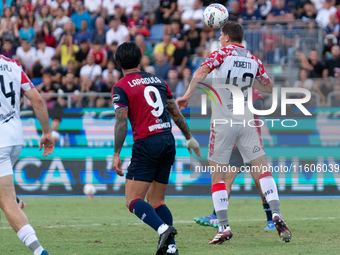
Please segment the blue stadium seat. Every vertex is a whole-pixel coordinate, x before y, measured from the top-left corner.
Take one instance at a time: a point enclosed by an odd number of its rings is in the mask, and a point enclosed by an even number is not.
[[[145,44],[148,48],[153,49],[152,43],[148,41],[145,41]]]
[[[36,86],[42,83],[42,78],[32,78],[31,80],[34,85],[35,86]]]
[[[164,24],[156,24],[152,26],[150,30],[150,35],[151,33],[150,37],[147,37],[147,41],[158,41],[162,39],[163,37]]]

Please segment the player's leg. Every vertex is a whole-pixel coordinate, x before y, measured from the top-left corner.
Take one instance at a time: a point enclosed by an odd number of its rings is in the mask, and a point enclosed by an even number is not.
[[[254,127],[247,126],[244,128],[240,129],[240,134],[236,142],[243,157],[248,159],[251,163],[252,167],[253,177],[255,179],[259,179],[260,185],[263,192],[273,214],[273,221],[275,226],[279,233],[281,240],[289,242],[291,238],[291,233],[281,216],[279,200],[277,187],[275,182],[270,172],[264,172],[265,167],[268,169],[267,163],[265,157],[265,153],[258,135]]]
[[[267,220],[267,228],[266,226],[265,230],[274,230],[276,229],[272,221],[272,213],[268,203],[265,198],[265,197],[262,192],[260,182],[259,184],[259,180],[253,177],[255,183],[260,192],[261,197],[263,205],[263,208],[266,214]],[[259,116],[258,115],[254,115],[256,130],[258,134],[262,147],[263,149],[263,143],[261,138],[261,129],[260,125]],[[253,105],[255,109],[259,110],[263,110],[264,101],[262,98],[258,98],[253,101]]]
[[[256,166],[260,170],[254,172],[254,177],[259,180],[262,190],[273,214],[272,213],[273,222],[277,230],[282,241],[286,242],[290,242],[291,238],[291,233],[287,225],[281,215],[280,205],[279,200],[277,187],[272,175],[271,172],[264,172],[262,166],[267,166],[266,160],[264,155],[251,161],[252,166]]]
[[[218,231],[214,239],[208,244],[220,244],[232,237],[232,234],[228,222],[228,217],[227,213],[228,207],[228,195],[225,183],[226,179],[231,179],[232,177],[230,169],[228,164],[231,156],[233,147],[235,143],[237,135],[237,130],[225,125],[218,125],[211,129],[209,145],[209,152],[208,159],[210,166],[212,182],[212,197],[215,210],[219,225]]]
[[[155,230],[161,235],[167,227],[162,225],[166,225],[158,216],[152,206],[144,200],[147,192],[151,184],[147,182],[142,181],[130,180],[126,180],[125,190],[126,200],[126,205],[129,209],[131,213],[133,213],[145,223],[147,224]]]
[[[230,167],[229,169],[233,171],[228,174],[228,178],[224,179],[228,196],[228,200],[230,197],[231,187],[233,182],[237,175],[240,170],[240,168],[243,164],[243,160],[241,155],[237,147],[234,147],[231,154],[230,159],[229,165]],[[194,218],[194,221],[199,224],[203,226],[211,226],[215,228],[219,228],[218,220],[217,218],[215,209],[214,209],[212,214],[208,216]]]
[[[154,181],[151,185],[147,193],[147,200],[150,205],[154,208],[157,214],[167,225],[172,226],[173,226],[173,219],[171,211],[169,209],[165,203],[164,199],[167,186],[167,184],[165,184]],[[168,246],[168,249],[166,254],[178,254],[178,251],[176,247],[175,241],[174,237],[170,242]]]
[[[22,208],[22,210],[26,207],[26,203],[21,200],[17,197],[16,198],[17,203],[21,210]],[[1,220],[1,213],[0,215],[0,222]]]
[[[229,226],[228,217],[228,205],[229,203],[228,198],[228,194],[226,188],[226,182],[225,184],[226,179],[230,179],[233,177],[229,177],[227,172],[224,173],[220,172],[212,172],[212,197],[215,210],[218,221],[218,225],[219,225],[217,234],[214,238],[209,244],[222,244],[223,242],[232,238],[232,234],[231,230]],[[209,159],[209,163],[212,169],[228,169],[229,165],[217,163]]]
[[[161,235],[168,227],[159,217],[152,206],[144,200],[147,192],[151,184],[147,182],[141,181],[131,180],[127,179],[126,182],[125,189],[126,201],[126,205],[132,214],[133,213],[145,223],[151,227],[155,230]]]
[[[13,170],[12,166],[17,159],[19,155],[21,150],[21,146],[15,146],[11,147],[0,148],[0,206],[2,210],[3,210],[8,221],[11,226],[15,231],[19,239],[31,250],[34,255],[46,255],[49,253],[43,249],[38,240],[35,232],[31,225],[30,225],[26,215],[19,207],[17,203],[13,177]]]
[[[175,140],[172,134],[164,135],[158,138],[160,143],[156,144],[155,149],[161,153],[157,157],[159,161],[152,185],[149,189],[147,194],[147,198],[150,204],[154,207],[157,214],[167,225],[169,225],[173,232],[172,236],[177,235],[177,230],[172,227],[173,221],[172,213],[166,205],[164,201],[166,189],[169,179],[171,169],[173,164],[175,160],[176,151]],[[161,236],[159,241],[158,250],[164,249],[161,246],[165,247],[166,254],[178,255],[178,251],[176,246],[175,239],[173,238],[165,240],[166,237]]]
[[[215,209],[213,209],[213,211],[211,215],[202,217],[196,217],[195,216],[194,221],[200,225],[205,226],[210,226],[215,228],[219,228],[218,218],[217,217]],[[240,169],[238,166],[236,169],[235,167],[235,172],[234,177],[229,178],[225,179],[224,180],[228,196],[228,199],[230,199],[231,187],[234,180],[240,170]]]
[[[166,253],[170,241],[177,232],[173,227],[165,223],[158,215],[152,205],[144,201],[144,199],[151,184],[151,183],[140,181],[131,180],[127,180],[126,185],[126,203],[131,213],[133,213],[145,223],[157,231],[160,236],[160,241],[162,245],[158,247],[156,255],[162,255]]]
[[[157,214],[152,205],[144,201],[144,199],[153,181],[157,181],[166,185],[168,181],[171,166],[169,166],[166,174],[166,181],[161,178],[159,180],[155,178],[158,174],[160,160],[163,160],[163,154],[167,154],[163,147],[167,144],[162,135],[156,137],[152,136],[136,141],[133,146],[131,162],[128,168],[126,187],[126,204],[131,212],[135,214],[139,218],[158,232],[160,236],[160,244],[157,250],[157,254],[165,254],[169,243],[173,237],[178,232],[172,227],[165,223]],[[173,148],[172,157],[174,161],[175,149],[175,143],[173,139]],[[159,192],[158,190],[154,192]]]
[[[22,208],[22,210],[26,207],[26,203],[21,200],[17,197],[16,198],[17,203],[19,206],[21,210]]]
[[[267,219],[267,228],[266,226],[265,230],[274,230],[276,229],[273,223],[272,218],[272,212],[268,203],[261,189],[261,185],[260,184],[259,179],[253,177],[254,181],[256,185],[260,192],[261,197],[264,211],[265,211]],[[251,171],[252,177],[253,175],[253,173]]]

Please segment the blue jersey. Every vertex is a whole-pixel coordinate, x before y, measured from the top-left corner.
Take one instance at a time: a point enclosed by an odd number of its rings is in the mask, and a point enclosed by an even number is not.
[[[274,16],[283,16],[283,15],[291,13],[291,9],[288,7],[286,6],[284,7],[280,9],[279,9],[275,7],[274,6],[270,12],[270,14],[272,14]]]
[[[252,14],[248,14],[246,10],[247,9],[243,10],[240,16],[243,20],[262,20],[262,17],[259,11],[257,10],[255,10]]]

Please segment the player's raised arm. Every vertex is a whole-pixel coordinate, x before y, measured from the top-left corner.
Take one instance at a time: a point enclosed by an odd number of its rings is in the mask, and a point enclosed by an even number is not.
[[[52,130],[49,121],[49,117],[47,109],[44,100],[35,88],[32,88],[24,93],[24,94],[32,104],[33,109],[35,113],[35,114],[39,121],[42,129],[42,136],[40,141],[39,150],[41,150],[43,146],[44,148],[43,156],[47,156],[53,153],[55,144],[54,145],[54,140],[52,136]]]
[[[196,72],[194,74],[193,79],[192,79],[186,92],[183,97],[179,98],[176,103],[180,111],[184,110],[187,107],[191,97],[193,95],[200,83],[204,81],[211,70],[209,66],[203,64],[202,66],[198,68]]]
[[[255,58],[256,61],[258,65],[256,76],[253,86],[256,89],[262,92],[268,93],[272,93],[273,89],[273,84],[270,78],[263,65],[263,64],[259,59]]]
[[[201,157],[199,144],[198,143],[194,137],[192,136],[187,123],[184,117],[177,107],[176,102],[172,99],[167,99],[168,106],[168,110],[172,118],[176,124],[180,129],[184,135],[187,141],[186,145],[190,154],[192,153],[191,150],[192,148],[198,157]]]
[[[273,84],[271,81],[267,86],[261,85],[261,83],[257,80],[255,78],[254,82],[253,87],[261,92],[268,93],[272,93],[273,89]]]
[[[121,108],[116,108],[115,116],[116,120],[115,124],[115,128],[114,149],[114,160],[113,167],[115,171],[118,175],[122,176],[124,175],[122,171],[121,165],[121,161],[119,157],[119,155],[123,146],[126,137],[127,131],[127,130],[128,108],[120,107]]]

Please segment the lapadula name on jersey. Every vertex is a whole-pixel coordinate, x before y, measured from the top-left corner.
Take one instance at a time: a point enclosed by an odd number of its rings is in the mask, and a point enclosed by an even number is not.
[[[135,85],[146,84],[161,83],[161,80],[157,77],[149,77],[147,78],[134,79],[130,82],[129,80],[128,83],[131,87],[137,86]]]

